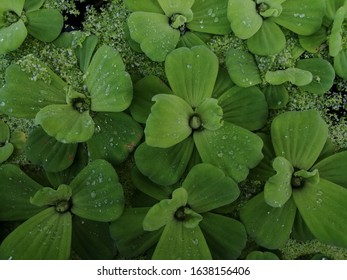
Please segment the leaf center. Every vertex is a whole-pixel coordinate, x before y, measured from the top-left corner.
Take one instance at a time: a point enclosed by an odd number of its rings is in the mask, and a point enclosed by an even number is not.
[[[292,188],[301,188],[303,187],[305,182],[304,178],[300,176],[295,176],[294,173],[291,179],[291,184]]]
[[[187,20],[188,19],[184,16],[180,14],[174,14],[169,18],[169,22],[172,28],[177,29],[180,31],[181,36],[183,36],[188,30],[186,26]]]
[[[202,128],[202,124],[201,117],[197,114],[193,114],[195,115],[192,115],[189,121],[189,125],[194,131],[199,130]]]
[[[57,202],[55,206],[55,211],[59,213],[64,213],[68,211],[69,211],[69,210],[71,206],[70,200],[63,200],[58,202]]]
[[[20,18],[15,12],[11,11],[6,11],[4,14],[3,18],[4,18],[5,25],[6,27],[12,25],[12,24],[17,22]]]
[[[78,97],[71,100],[71,103],[74,109],[80,113],[82,113],[89,110],[90,109],[90,105],[88,101],[84,98],[82,98]]]

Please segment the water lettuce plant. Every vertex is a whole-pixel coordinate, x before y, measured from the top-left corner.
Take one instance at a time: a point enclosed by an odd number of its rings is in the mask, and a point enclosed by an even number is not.
[[[16,0],[14,1],[1,1],[0,6],[0,54],[8,53],[20,47],[26,38],[28,34],[44,42],[50,42],[57,38],[61,32],[64,22],[63,16],[59,12],[58,10],[52,9],[41,9],[41,6],[44,4],[45,0]]]
[[[155,102],[147,119],[143,118],[146,122],[145,131],[145,143],[141,144],[134,154],[137,166],[142,173],[158,184],[167,185],[173,184],[179,180],[193,157],[200,161],[212,164],[220,168],[237,182],[244,180],[247,176],[249,169],[255,167],[262,157],[261,151],[262,145],[261,139],[247,129],[255,130],[263,127],[267,117],[267,107],[265,99],[261,91],[256,88],[252,88],[243,91],[239,88],[230,87],[221,91],[218,99],[212,97],[218,74],[218,60],[214,53],[204,46],[196,46],[189,49],[184,47],[174,50],[166,57],[165,70],[171,90],[167,88],[165,94],[155,94],[151,100]],[[222,73],[218,85],[225,82],[230,85],[230,79]],[[142,110],[138,114],[146,115]],[[160,86],[160,89],[166,86]],[[151,95],[147,93],[147,97]]]
[[[1,221],[26,221],[21,224],[4,239],[0,247],[0,259],[70,259],[73,225],[74,227],[73,217],[77,215],[77,223],[87,219],[89,224],[93,221],[100,222],[109,222],[118,218],[123,213],[124,201],[123,188],[119,182],[117,173],[109,163],[103,160],[97,160],[92,162],[78,173],[76,177],[68,184],[61,184],[57,188],[43,187],[25,174],[16,165],[6,164],[0,166],[0,175],[2,179],[0,185],[0,197],[1,201],[0,212]],[[76,237],[76,242],[83,243],[83,238],[88,240],[88,232],[84,237],[83,230],[78,230],[80,237]],[[94,226],[90,225],[87,231]]]
[[[164,61],[167,54],[171,52],[177,45],[190,47],[194,45],[204,44],[204,36],[199,33],[208,34],[227,34],[231,32],[226,14],[228,0],[221,0],[217,2],[209,0],[144,0],[140,1],[136,0],[126,0],[125,3],[132,12],[127,21],[131,38],[133,40],[140,45],[140,49],[153,61]]]
[[[259,178],[266,181],[263,191],[247,202],[243,209],[241,209],[240,215],[249,235],[260,245],[266,248],[273,249],[281,247],[288,239],[292,233],[298,235],[298,230],[304,238],[316,238],[321,241],[343,247],[347,247],[346,230],[346,211],[344,211],[347,199],[347,193],[346,162],[347,152],[332,153],[327,143],[328,129],[326,124],[317,111],[305,111],[301,112],[286,112],[276,117],[271,124],[271,137],[263,137],[266,147],[265,157],[258,170]]]
[[[301,0],[229,0],[227,13],[231,28],[235,35],[242,39],[247,39],[247,46],[250,52],[259,55],[273,55],[278,53],[285,48],[286,39],[281,27],[283,27],[299,35],[310,35],[316,32],[320,27],[322,23],[324,14],[325,1],[321,0],[307,0],[303,4]]]
[[[209,164],[203,163],[194,166],[180,185],[173,188],[164,188],[154,184],[140,174],[135,181],[140,190],[159,201],[150,207],[132,208],[126,209],[124,215],[116,221],[112,222],[110,229],[112,236],[115,240],[120,252],[129,257],[142,254],[155,245],[151,259],[234,259],[238,257],[245,245],[246,239],[246,231],[241,223],[229,217],[213,213],[213,210],[231,203],[236,200],[239,195],[239,190],[236,183],[217,168]]]

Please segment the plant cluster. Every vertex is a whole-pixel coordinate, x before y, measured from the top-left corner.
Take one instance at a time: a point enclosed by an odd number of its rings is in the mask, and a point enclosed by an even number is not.
[[[335,258],[347,255],[330,253],[324,246],[347,251],[347,151],[346,134],[340,136],[338,145],[334,144],[331,115],[313,106],[297,105],[296,95],[331,103],[333,93],[347,87],[347,55],[346,34],[347,0],[123,0],[114,0],[107,5],[120,7],[117,16],[127,20],[107,27],[115,29],[122,36],[114,35],[112,29],[102,35],[103,26],[98,21],[94,27],[86,20],[84,30],[62,32],[65,11],[53,0],[17,0],[0,4],[0,53],[4,61],[3,85],[0,93],[0,259],[102,259],[125,258],[176,259],[280,259],[290,254],[289,244],[310,242],[324,244],[310,251],[310,259]],[[339,123],[342,131],[347,131],[347,116],[341,112]],[[28,120],[30,131],[13,125],[21,119]],[[139,57],[138,70],[134,71],[134,58]],[[25,161],[18,163],[12,159],[24,155]],[[153,65],[162,70],[150,73]],[[90,17],[98,13],[91,8]],[[122,47],[117,46],[118,39],[122,41]]]

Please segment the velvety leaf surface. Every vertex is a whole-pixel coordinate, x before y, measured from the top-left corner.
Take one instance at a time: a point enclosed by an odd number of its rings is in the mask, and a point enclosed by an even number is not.
[[[95,125],[93,120],[89,114],[89,110],[81,113],[76,110],[70,105],[48,105],[42,109],[38,112],[35,118],[35,124],[39,124],[48,135],[63,143],[75,143],[82,142],[86,141],[91,138],[94,133]]]
[[[172,92],[170,88],[159,78],[152,75],[150,75],[145,77],[139,81],[134,85],[134,97],[129,109],[132,116],[136,121],[142,123],[146,123],[147,118],[151,111],[151,107],[154,105],[154,101],[152,101],[153,96],[157,94],[171,94]]]
[[[201,231],[199,226],[192,229],[184,227],[183,223],[173,220],[165,226],[164,230],[153,254],[152,259],[157,260],[202,260],[211,259],[212,257],[205,239]]]
[[[69,144],[65,144],[58,141],[53,137],[47,135],[41,127],[36,127],[29,135],[28,139],[25,146],[26,150],[26,154],[29,160],[33,163],[38,165],[42,165],[45,170],[49,172],[58,172],[63,170],[69,167],[73,162],[77,148],[77,143]]]
[[[203,36],[199,36],[197,35],[198,33],[196,32],[187,32],[182,36],[181,34],[180,39],[177,45],[177,48],[181,47],[185,47],[192,48],[192,47],[201,45],[206,46],[205,40],[202,38],[201,37]],[[206,34],[206,38],[208,35],[209,34]],[[200,34],[202,34],[201,32]]]
[[[324,146],[328,135],[328,129],[326,124],[317,111],[305,111],[301,112],[286,112],[276,117],[273,121],[271,127],[271,135],[275,152],[277,156],[281,156],[287,159],[292,165],[294,167],[307,170],[312,166],[318,157]]]
[[[175,214],[178,209],[182,207],[186,206],[188,199],[188,194],[185,188],[179,188],[174,190],[172,194],[172,198],[168,199],[164,199],[159,202],[151,207],[147,213],[143,221],[143,227],[145,231],[154,231],[159,229],[175,220]]]
[[[228,7],[227,11],[229,20],[231,24],[231,28],[237,37],[241,39],[247,39],[253,36],[260,28],[263,22],[262,18],[257,12],[256,7],[256,3],[252,0],[230,0],[228,3]]]
[[[151,113],[147,120],[145,129],[146,143],[150,146],[162,148],[169,148],[179,143],[185,139],[191,134],[192,130],[189,124],[190,117],[193,115],[193,110],[188,103],[178,96],[166,94],[161,94],[154,96],[152,100],[156,102],[151,108]]]
[[[93,55],[98,42],[98,37],[95,35],[91,35],[86,38],[81,47],[78,47],[76,51],[76,56],[77,56],[80,68],[83,73],[86,73],[87,71]]]
[[[220,128],[223,124],[223,110],[218,104],[218,100],[213,98],[207,98],[203,101],[202,101],[196,109],[195,112],[199,117],[201,119],[202,127],[203,127],[209,130],[215,130]]]
[[[90,159],[104,159],[113,164],[118,164],[124,161],[135,148],[141,140],[143,134],[142,127],[128,115],[124,113],[99,113],[92,119],[94,120],[96,129],[91,139],[87,142]]]
[[[68,201],[70,198],[72,194],[71,188],[67,185],[60,185],[56,190],[50,187],[46,187],[42,188],[38,191],[37,191],[33,197],[30,197],[30,203],[31,203],[37,206],[48,206],[55,205],[57,202],[62,201]]]
[[[278,53],[283,50],[286,44],[286,40],[284,35],[282,31],[278,26],[278,25],[271,20],[267,19],[269,20],[264,20],[262,24],[260,29],[251,37],[247,40],[247,44],[249,51],[255,54],[263,56],[274,55]]]
[[[347,188],[347,151],[337,153],[326,158],[316,164],[311,168],[312,170],[317,169],[318,169],[320,177],[336,184],[345,187],[343,188]]]
[[[334,68],[336,72],[337,75],[344,79],[347,79],[347,50],[343,50],[335,57],[334,58]]]
[[[293,191],[293,197],[302,217],[310,230],[318,239],[329,244],[345,247],[347,246],[346,227],[347,214],[345,209],[347,198],[347,189],[323,179],[321,179],[319,184],[313,185],[308,182],[301,188]]]
[[[313,75],[312,82],[305,86],[301,87],[304,90],[312,93],[321,95],[325,93],[330,90],[333,85],[335,77],[335,72],[333,66],[326,60],[319,58],[310,58],[308,59],[303,59],[298,61],[296,67],[303,70],[309,71]]]
[[[343,36],[343,25],[345,18],[346,11],[345,7],[340,7],[336,12],[334,16],[334,19],[328,39],[329,51],[329,55],[335,57],[343,48],[343,42],[342,44]]]
[[[175,14],[180,14],[188,18],[188,17],[192,17],[192,13],[191,8],[194,2],[194,0],[157,0],[159,4],[167,16],[170,17]]]
[[[165,64],[165,71],[171,88],[174,94],[182,98],[194,108],[198,106],[204,99],[212,96],[213,89],[216,79],[218,71],[218,60],[215,54],[207,48],[203,46],[196,46],[190,49],[186,48],[181,48],[177,49],[168,55]]]
[[[30,203],[30,197],[34,196],[35,193],[43,187],[29,177],[16,166],[11,164],[4,164],[0,166],[0,202],[0,220],[5,221],[10,221],[23,220],[27,219],[36,214],[44,208],[38,207]]]
[[[28,12],[32,11],[37,10],[44,4],[45,0],[33,0],[29,1],[25,1],[24,5],[24,9],[27,13]]]
[[[241,50],[230,48],[226,56],[226,65],[230,76],[233,82],[237,85],[241,87],[249,87],[253,86],[262,82],[260,75],[259,70],[253,55],[248,52]]]
[[[158,148],[149,146],[145,143],[141,144],[135,151],[135,159],[136,165],[140,171],[142,173],[154,182],[160,185],[171,185],[175,183],[179,180],[186,169],[192,154],[194,145],[193,139],[190,137],[178,144],[169,148]]]
[[[80,217],[83,218],[95,221],[106,222],[112,221],[116,219],[122,214],[124,206],[124,198],[122,185],[119,183],[118,176],[112,165],[104,160],[94,160],[77,175],[70,184],[73,192],[71,212]]]
[[[2,14],[7,11],[13,11],[18,15],[20,16],[23,9],[25,0],[13,0],[11,1],[2,1],[0,4],[0,13]]]
[[[164,13],[157,0],[124,0],[126,7],[132,11],[141,11],[157,13]]]
[[[204,130],[199,132],[194,132],[194,141],[201,157],[203,162],[209,163],[222,169],[227,175],[231,177],[237,182],[243,181],[247,176],[250,168],[254,167],[259,163],[263,156],[261,152],[262,146],[262,142],[260,138],[247,130],[230,123],[224,121],[224,125],[219,129],[215,131]]]
[[[37,214],[16,228],[12,233],[7,236],[0,246],[0,259],[29,260],[66,260],[70,258],[71,242],[71,233],[72,229],[71,220],[71,215],[69,212],[62,214],[56,212],[53,207],[50,207]]]
[[[291,180],[294,169],[288,160],[282,157],[276,157],[273,162],[273,168],[276,172],[276,174],[268,179],[265,185],[264,190],[264,199],[266,203],[273,207],[281,207],[288,201],[291,196],[292,192]]]
[[[237,199],[240,193],[238,186],[230,177],[225,176],[224,172],[210,164],[203,163],[197,165],[192,168],[183,182],[182,187],[186,189],[188,194],[188,204],[192,209],[198,213],[203,213],[231,203]]]
[[[313,79],[313,76],[311,72],[304,70],[296,68],[288,68],[284,70],[270,71],[266,71],[265,78],[266,82],[272,85],[280,85],[286,82],[289,82],[297,86],[303,86],[307,85],[311,83]]]
[[[289,98],[289,95],[285,85],[269,85],[265,87],[264,92],[265,97],[268,104],[269,109],[280,109],[284,107],[285,107],[288,102]]]
[[[128,19],[128,24],[130,32],[131,38],[135,41],[140,44],[142,50],[151,60],[159,62],[164,61],[167,54],[174,50],[179,40],[180,36],[179,30],[174,29],[170,26],[169,22],[169,18],[165,15],[155,13],[143,12],[138,11],[131,14]]]
[[[203,233],[208,245],[212,255],[213,259],[226,260],[232,259],[236,259],[241,253],[246,244],[247,236],[246,231],[242,223],[233,219],[224,216],[211,213],[203,213],[203,219],[199,225]]]
[[[5,76],[6,83],[4,87],[0,89],[0,110],[4,113],[8,115],[20,118],[34,118],[39,111],[41,109],[50,104],[66,104],[66,96],[64,90],[64,88],[68,85],[63,81],[46,66],[43,63],[37,66],[44,72],[48,72],[50,79],[50,83],[47,83],[42,80],[32,77],[32,75],[22,71],[18,65],[11,65],[6,69]],[[27,88],[30,88],[30,94],[28,94]]]
[[[161,200],[170,198],[175,187],[173,186],[162,186],[154,183],[141,173],[140,172],[137,168],[132,169],[131,177],[132,181],[135,187],[142,192],[155,199],[160,201]]]
[[[241,209],[240,216],[242,221],[246,228],[249,235],[261,246],[270,249],[276,249],[282,247],[289,238],[295,217],[296,209],[293,199],[289,199],[283,207],[277,207],[275,208],[268,205],[264,200],[263,193],[260,193],[246,203],[246,205]]]
[[[157,243],[162,233],[163,229],[156,231],[144,231],[142,223],[145,216],[150,208],[126,208],[124,212],[120,218],[110,224],[110,233],[112,237],[116,242],[117,247],[120,253],[126,257],[132,257],[142,255],[155,244]]]
[[[21,19],[7,27],[1,27],[0,32],[0,55],[3,54],[13,51],[20,47],[26,38],[27,36],[27,29],[24,23]]]
[[[95,53],[87,70],[85,83],[89,91],[91,98],[91,110],[98,112],[119,112],[123,111],[129,107],[132,99],[132,84],[130,76],[125,70],[124,64],[119,53],[109,46],[103,45]]]
[[[299,41],[301,46],[306,50],[312,53],[317,53],[324,42],[326,41],[327,37],[327,32],[326,28],[322,27],[318,30],[318,31],[311,35],[307,36],[299,36]]]
[[[301,0],[290,0],[282,3],[283,10],[279,17],[275,17],[273,18],[275,22],[299,35],[311,35],[320,28],[323,20],[325,4],[322,0],[306,0],[304,4]]]
[[[38,39],[44,42],[51,42],[59,36],[63,27],[64,23],[64,19],[58,10],[52,9],[41,9],[36,11],[27,12],[26,14],[28,21],[27,29],[29,34]]]
[[[256,87],[240,88],[236,86],[226,91],[224,94],[219,97],[219,103],[223,110],[223,120],[237,125],[252,131],[262,128],[265,124],[267,120],[268,112],[268,107],[263,93]]]
[[[73,227],[72,230],[72,247],[74,251],[78,254],[78,256],[85,260],[99,260],[112,259],[115,255],[117,251],[115,244],[115,241],[111,238],[109,230],[109,223],[98,222],[92,221],[74,216],[72,220]]]
[[[215,1],[209,0],[207,1],[195,0],[192,10],[194,15],[193,20],[186,25],[191,30],[196,31],[213,34],[219,34],[221,35],[230,33],[231,29],[230,24],[227,17],[227,10],[228,2],[227,0]]]

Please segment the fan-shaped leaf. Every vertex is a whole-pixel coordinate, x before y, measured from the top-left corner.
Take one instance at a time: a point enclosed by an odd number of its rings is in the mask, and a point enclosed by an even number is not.
[[[24,22],[20,19],[15,23],[14,23],[7,27],[1,27],[0,32],[0,55],[3,54],[13,51],[19,48],[27,37],[27,29],[25,26]]]

